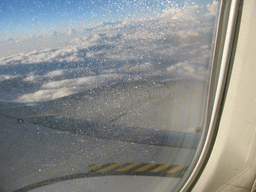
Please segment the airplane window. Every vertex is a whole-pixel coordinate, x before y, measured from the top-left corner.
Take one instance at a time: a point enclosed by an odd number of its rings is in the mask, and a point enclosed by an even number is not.
[[[0,5],[0,138],[1,142],[0,179],[0,191],[148,191],[175,191],[188,176],[194,167],[193,163],[198,156],[202,138],[207,130],[206,119],[215,40],[221,1],[217,0],[158,0],[154,1],[146,0],[36,0],[4,1]]]

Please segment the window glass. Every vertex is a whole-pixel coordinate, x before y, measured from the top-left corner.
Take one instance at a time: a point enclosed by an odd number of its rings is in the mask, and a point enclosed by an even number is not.
[[[1,142],[0,179],[0,191],[24,190],[44,191],[171,191],[176,189],[183,180],[187,178],[189,169],[197,151],[199,142],[204,131],[213,53],[220,2],[215,0],[155,0],[97,0],[93,1],[83,0],[40,0],[4,1],[0,5],[0,138]]]

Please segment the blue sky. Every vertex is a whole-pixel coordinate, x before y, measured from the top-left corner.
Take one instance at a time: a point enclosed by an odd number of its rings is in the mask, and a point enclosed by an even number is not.
[[[0,39],[4,39],[19,36],[25,36],[31,34],[36,34],[44,32],[51,32],[70,28],[89,27],[90,25],[94,25],[100,22],[108,21],[123,20],[133,18],[148,17],[163,13],[161,12],[169,7],[176,6],[183,6],[187,4],[200,3],[208,3],[213,1],[209,0],[204,1],[200,0],[189,1],[181,0],[172,1],[162,0],[158,0],[154,1],[150,0],[10,0],[0,0]]]
[[[104,21],[123,19],[131,17],[141,17],[146,14],[152,14],[157,7],[153,5],[152,1],[144,1],[138,0],[138,4],[130,0],[126,1],[114,0],[107,1],[103,0],[96,0],[92,1],[84,0],[20,0],[16,1],[2,0],[0,7],[0,30],[1,36],[10,36],[21,35],[29,33],[36,33],[44,31],[50,31],[66,29],[71,27],[88,26]],[[159,3],[159,9],[163,8],[163,5]]]

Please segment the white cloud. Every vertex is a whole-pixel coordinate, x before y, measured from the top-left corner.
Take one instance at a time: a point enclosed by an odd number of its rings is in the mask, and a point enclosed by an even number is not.
[[[190,63],[186,61],[185,62],[181,62],[179,63],[166,68],[166,71],[170,74],[175,77],[182,77],[189,78],[200,79],[204,79],[208,77],[209,75],[209,70],[203,66],[193,65]]]
[[[32,93],[24,94],[14,101],[17,102],[33,102],[46,101],[51,100],[62,97],[70,95],[75,93],[78,91],[75,91],[71,88],[67,88],[63,87],[65,88],[52,89],[48,89],[44,90],[44,89],[36,91],[37,92]]]
[[[132,72],[138,73],[139,71],[140,73],[143,72],[152,71],[154,68],[152,64],[145,62],[147,63],[139,64],[138,64],[134,66],[127,66],[119,68],[118,71],[119,72],[127,73],[127,72],[131,73]]]
[[[33,102],[46,101],[55,99],[77,93],[83,90],[86,90],[91,89],[115,82],[119,77],[119,75],[114,74],[110,75],[107,75],[91,76],[72,79],[68,79],[59,81],[51,81],[47,82],[40,87],[40,89],[35,91],[36,92],[24,94],[16,99],[15,101],[18,102]]]
[[[76,35],[77,33],[77,31],[75,29],[71,28],[69,29],[68,29],[66,33],[68,34],[66,35],[73,36],[71,35]]]
[[[214,1],[212,4],[205,6],[193,6],[182,8],[172,8],[165,11],[162,15],[149,19],[134,19],[121,22],[116,22],[102,23],[89,29],[70,29],[66,31],[48,33],[30,37],[8,40],[13,43],[16,41],[30,42],[56,41],[58,42],[63,41],[65,45],[57,48],[30,51],[26,53],[21,53],[14,55],[0,58],[0,67],[5,67],[7,74],[0,74],[0,81],[9,81],[10,86],[15,84],[17,96],[13,96],[12,101],[25,102],[43,101],[57,98],[69,95],[84,90],[93,88],[120,80],[133,80],[143,78],[152,78],[160,76],[164,76],[178,78],[198,78],[203,79],[209,77],[209,69],[208,64],[211,52],[211,44],[215,23],[215,16],[218,10],[218,2]],[[1,95],[7,93],[3,88]],[[19,82],[12,81],[19,78]],[[16,74],[10,69],[14,68]]]
[[[64,75],[64,71],[62,70],[56,70],[49,72],[43,76],[45,77],[54,78],[52,77],[60,76]]]
[[[209,12],[205,14],[208,16],[215,16],[218,12],[219,2],[215,1],[214,0],[212,4],[208,4],[207,7],[207,8]]]
[[[0,83],[2,81],[11,80],[23,77],[20,75],[0,75]]]

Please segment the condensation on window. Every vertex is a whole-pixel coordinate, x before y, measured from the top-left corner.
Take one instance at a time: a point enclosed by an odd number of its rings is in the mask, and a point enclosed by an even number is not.
[[[220,3],[216,0],[195,1],[189,0],[159,0],[155,1],[143,0],[111,0],[107,1],[69,0],[48,1],[46,0],[36,1],[3,1],[0,6],[0,133],[1,146],[0,177],[0,191],[147,191],[174,191],[186,177],[198,148],[198,144],[205,129],[205,123],[213,54]]]

